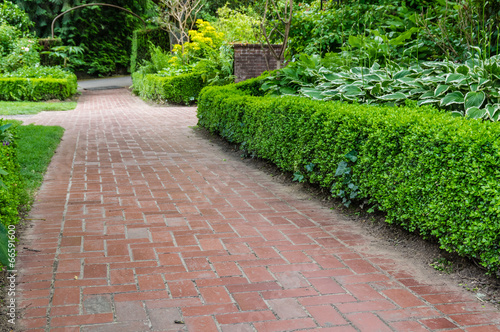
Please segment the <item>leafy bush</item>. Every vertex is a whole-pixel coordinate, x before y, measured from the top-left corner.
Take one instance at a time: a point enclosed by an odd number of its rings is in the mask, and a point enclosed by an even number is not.
[[[244,13],[238,10],[229,8],[227,4],[217,10],[218,19],[214,24],[215,28],[224,35],[224,40],[228,42],[255,43],[259,42],[257,37],[260,33],[259,24],[260,26],[260,17],[250,8],[247,10],[248,14]]]
[[[4,184],[0,186],[0,223],[7,227],[9,225],[17,224],[19,220],[18,206],[22,203],[21,200],[23,189],[23,182],[20,176],[20,167],[17,158],[16,128],[13,126],[3,131],[2,129],[0,147],[0,168],[4,171],[0,175],[0,181]],[[0,119],[0,128],[6,126],[6,122],[2,119]]]
[[[35,38],[19,38],[19,33],[15,28],[4,24],[0,25],[0,26],[0,73],[13,71],[24,66],[31,66],[39,63],[40,59],[38,51],[39,46]]]
[[[404,104],[407,99],[418,101],[418,105],[429,104],[451,111],[454,115],[488,119],[497,122],[500,118],[500,95],[498,91],[500,84],[500,56],[495,56],[485,61],[477,59],[470,59],[463,64],[459,64],[449,61],[435,62],[424,62],[408,67],[403,67],[391,62],[383,69],[376,63],[370,67],[338,68],[336,62],[329,57],[322,59],[318,56],[308,56],[304,54],[296,61],[267,78],[263,88],[273,95],[299,95],[319,100],[338,100],[371,104]]]
[[[399,2],[383,1],[367,4],[360,1],[348,4],[338,4],[334,1],[326,3],[322,12],[319,7],[319,1],[315,1],[311,5],[299,4],[299,9],[295,11],[290,32],[290,42],[289,51],[295,54],[305,53],[310,54],[324,54],[330,52],[338,52],[348,42],[349,36],[364,36],[369,30],[375,31],[392,39],[416,26],[415,21],[416,11]],[[402,53],[405,48],[399,47],[394,53]]]
[[[498,43],[500,36],[500,32],[498,25],[500,22],[500,4],[496,1],[472,0],[460,0],[452,5],[447,3],[443,3],[437,6],[431,6],[416,17],[417,19],[416,23],[421,27],[422,34],[428,41],[432,42],[434,48],[450,59],[462,61],[467,58],[469,53],[480,50],[485,58],[491,55],[498,54]]]
[[[55,99],[59,99],[63,100],[72,96],[77,92],[77,80],[76,76],[57,67],[50,67],[36,66],[34,67],[26,67],[0,77],[0,100],[20,100],[31,101]]]
[[[155,74],[145,74],[138,72],[132,74],[134,92],[143,98],[160,101],[164,101],[172,103],[183,104],[188,105],[196,101],[199,93],[206,84],[204,83],[200,73],[194,72],[172,76],[163,77]]]
[[[133,33],[132,45],[131,62],[131,72],[135,72],[141,63],[151,60],[150,47],[151,44],[162,49],[162,50],[167,51],[170,49],[170,43],[168,33],[160,28],[151,28],[153,29],[139,30],[135,30]]]
[[[181,45],[179,44],[174,45],[172,52],[173,56],[169,62],[174,66],[182,66],[199,61],[199,59],[204,58],[222,45],[223,41],[223,34],[216,31],[214,27],[209,22],[199,19],[196,23],[198,30],[189,30],[190,41]]]
[[[21,9],[15,4],[10,1],[5,0],[0,6],[0,25],[5,24],[13,27],[20,32],[24,36],[28,36],[30,30],[35,24],[30,20],[28,15]]]
[[[270,160],[284,170],[293,172],[298,180],[308,180],[331,190],[334,196],[339,196],[347,202],[357,200],[387,213],[387,222],[398,224],[427,238],[436,238],[443,249],[476,259],[492,272],[498,272],[500,264],[500,198],[498,181],[500,165],[500,128],[498,123],[472,121],[462,118],[455,118],[429,107],[418,108],[413,105],[400,107],[372,106],[334,102],[328,103],[295,97],[284,98],[256,97],[249,95],[259,83],[259,79],[222,87],[208,87],[201,92],[198,105],[199,125],[240,145],[247,153]]]
[[[76,76],[73,73],[66,71],[59,67],[55,67],[35,65],[37,66],[25,67],[20,68],[15,71],[8,73],[3,74],[1,77],[8,77],[31,78],[60,78],[76,80]]]
[[[14,27],[3,23],[1,24],[0,25],[0,56],[4,57],[5,56],[9,54],[13,50],[14,46],[14,42],[18,37],[19,39],[19,31]]]
[[[205,85],[224,85],[234,81],[233,70],[233,58],[234,53],[232,47],[224,41],[222,33],[216,31],[210,23],[202,20],[197,21],[198,31],[189,30],[191,41],[182,45],[176,44],[173,48],[172,54],[166,52],[160,47],[151,45],[150,50],[151,60],[144,63],[133,76],[134,90],[140,97],[156,100],[165,100],[170,102],[187,104],[195,102],[200,91]],[[183,83],[187,85],[183,88]]]

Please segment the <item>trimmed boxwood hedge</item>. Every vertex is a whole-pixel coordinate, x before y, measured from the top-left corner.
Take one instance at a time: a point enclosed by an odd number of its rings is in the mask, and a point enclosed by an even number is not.
[[[256,156],[268,159],[284,170],[294,172],[296,179],[317,183],[331,190],[333,195],[343,197],[345,202],[351,199],[362,200],[370,206],[386,212],[387,222],[399,224],[408,230],[419,232],[424,238],[435,237],[445,250],[476,259],[491,272],[497,273],[500,266],[500,124],[453,117],[429,107],[418,108],[413,105],[398,108],[329,102],[314,101],[298,97],[276,98],[259,96],[260,78],[226,86],[205,88],[200,95],[198,105],[199,125],[219,134],[232,142],[241,144],[241,148]]]
[[[77,89],[77,80],[75,75],[72,75],[68,78],[31,78],[9,77],[0,77],[0,99],[5,101],[14,100],[32,101],[56,99],[63,100],[70,97],[76,93]]]
[[[144,98],[159,101],[165,101],[178,104],[183,104],[188,105],[196,101],[201,90],[206,84],[203,80],[200,73],[193,72],[174,76],[163,77],[155,74],[144,74],[137,72],[132,74],[133,84],[133,92]]]

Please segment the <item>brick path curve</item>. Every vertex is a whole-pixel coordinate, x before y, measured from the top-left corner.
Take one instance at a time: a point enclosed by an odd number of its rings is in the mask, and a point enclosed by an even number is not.
[[[196,108],[149,106],[123,89],[102,91],[85,91],[74,111],[40,113],[31,120],[39,124],[64,126],[66,133],[49,169],[30,216],[33,221],[19,247],[19,306],[23,308],[22,331],[191,331],[197,332],[264,331],[458,331],[479,332],[500,331],[500,315],[494,308],[480,303],[471,295],[459,289],[423,281],[415,270],[397,263],[390,255],[373,249],[367,236],[361,237],[355,227],[333,212],[301,197],[272,180],[270,176],[228,156],[188,127],[196,125]]]

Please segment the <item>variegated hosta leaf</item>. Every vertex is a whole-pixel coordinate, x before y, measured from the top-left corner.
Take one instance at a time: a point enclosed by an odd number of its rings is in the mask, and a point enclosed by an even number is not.
[[[462,117],[464,116],[461,112],[457,111],[453,111],[452,113],[451,111],[451,116],[454,117]]]
[[[313,99],[314,100],[321,100],[325,98],[325,97],[322,93],[323,91],[318,90],[314,88],[303,88],[299,90],[300,92],[301,93]]]
[[[475,107],[480,108],[483,103],[485,99],[485,93],[481,91],[472,91],[467,93],[465,97],[464,106],[465,110],[467,110],[470,108]]]
[[[428,91],[426,90],[428,89],[419,88],[415,88],[417,89],[411,89],[409,92],[410,95],[415,95],[422,94]]]
[[[449,85],[445,85],[441,84],[435,89],[434,94],[434,96],[437,97],[441,96],[444,93],[449,89]]]
[[[353,85],[348,85],[341,88],[341,92],[342,92],[344,96],[351,97],[363,95],[365,94],[365,92],[357,86]]]
[[[486,115],[487,111],[486,109],[480,109],[477,107],[471,107],[466,110],[466,117],[469,118],[475,119],[479,119]]]
[[[377,83],[371,91],[371,94],[376,95],[380,94],[382,91],[382,87],[381,83]]]
[[[295,95],[297,91],[295,89],[288,87],[282,87],[281,86],[280,91],[283,95]]]
[[[399,92],[395,92],[397,93],[394,93],[378,97],[377,98],[382,100],[391,101],[398,101],[406,99],[407,97],[408,96],[403,93]]]
[[[440,102],[440,106],[447,106],[453,104],[459,104],[464,103],[464,96],[461,91],[457,91],[449,93],[442,98]]]
[[[419,100],[417,103],[418,107],[419,106],[426,104],[435,103],[439,103],[439,100],[435,99],[422,99],[424,100]]]
[[[402,70],[400,71],[395,74],[394,73],[393,79],[395,79],[395,80],[406,76],[412,73],[410,72],[412,71],[406,70]]]
[[[385,88],[389,87],[389,86],[392,82],[393,81],[385,80],[383,81],[382,82],[382,87]]]
[[[448,74],[446,78],[445,83],[448,84],[456,83],[461,81],[466,77],[462,74],[456,73],[450,73],[452,74]]]
[[[455,70],[455,72],[461,74],[466,75],[470,72],[470,68],[466,65],[462,65],[458,66]]]
[[[480,87],[485,84],[489,82],[490,82],[490,80],[486,78],[479,78],[478,85],[478,87]]]
[[[486,107],[486,111],[487,109],[489,119],[493,121],[499,121],[500,117],[500,104],[497,104],[493,105],[487,105]]]
[[[372,82],[374,81],[378,82],[382,81],[382,78],[379,76],[375,74],[371,74],[364,76],[363,79],[364,80],[368,82]]]
[[[407,77],[404,77],[397,79],[397,81],[406,85],[413,86],[411,87],[415,87],[419,86],[419,83],[418,83],[416,78],[405,76]]]
[[[426,99],[433,98],[434,96],[434,91],[427,91],[427,92],[421,95],[420,98],[421,99]]]
[[[355,68],[351,68],[350,72],[358,76],[365,75],[371,74],[370,73],[370,69],[365,67],[353,67]]]
[[[328,73],[330,74],[325,74],[324,76],[326,79],[331,81],[336,80],[340,78],[340,76],[334,73]]]

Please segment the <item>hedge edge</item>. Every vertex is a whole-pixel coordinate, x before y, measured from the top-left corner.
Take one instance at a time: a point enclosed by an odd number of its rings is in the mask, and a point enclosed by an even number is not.
[[[280,98],[257,97],[260,78],[222,87],[208,87],[201,92],[198,104],[198,124],[238,144],[248,152],[271,161],[284,170],[294,172],[296,179],[318,183],[346,201],[357,200],[387,213],[387,222],[396,223],[408,230],[418,232],[425,238],[435,238],[445,250],[476,259],[491,272],[497,272],[500,264],[500,125],[452,117],[429,107],[421,108],[410,106],[398,108],[315,101],[297,97]]]

